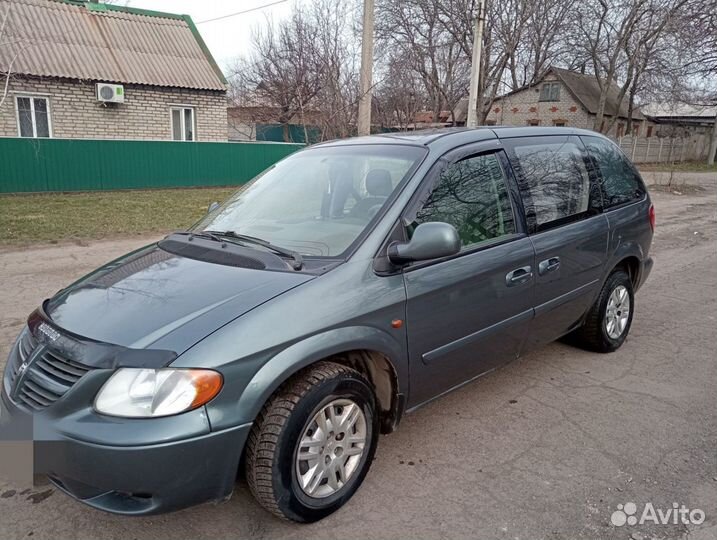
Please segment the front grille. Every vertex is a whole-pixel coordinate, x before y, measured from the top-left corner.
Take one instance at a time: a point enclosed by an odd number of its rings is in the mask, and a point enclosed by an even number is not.
[[[37,346],[37,340],[30,332],[27,328],[23,331],[18,344],[17,353],[10,358],[10,385],[13,386],[18,374],[21,365],[26,361]]]
[[[11,392],[16,402],[34,411],[39,411],[51,405],[63,396],[91,368],[63,357],[55,351],[43,346],[37,355],[26,366],[24,375],[20,373],[21,367],[30,357],[39,343],[27,330],[20,341],[10,378]]]

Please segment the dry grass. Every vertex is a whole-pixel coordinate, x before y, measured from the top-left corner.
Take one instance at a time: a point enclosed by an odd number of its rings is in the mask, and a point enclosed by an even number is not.
[[[205,214],[209,204],[214,201],[222,201],[232,194],[237,188],[203,188],[199,189],[183,189],[39,194],[0,195],[0,245],[22,245],[34,243],[52,243],[75,240],[86,240],[110,237],[158,233],[188,227]]]

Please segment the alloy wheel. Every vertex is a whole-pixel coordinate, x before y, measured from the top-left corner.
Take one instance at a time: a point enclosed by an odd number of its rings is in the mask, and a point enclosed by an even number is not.
[[[623,334],[628,323],[630,312],[630,297],[627,288],[622,285],[618,285],[612,292],[608,300],[605,319],[605,325],[608,336],[612,339],[617,339]]]
[[[366,447],[367,433],[367,425],[365,416],[361,407],[350,399],[336,399],[321,408],[308,423],[300,440],[296,453],[295,466],[298,483],[304,493],[310,497],[321,498],[333,495],[343,487],[357,470]]]

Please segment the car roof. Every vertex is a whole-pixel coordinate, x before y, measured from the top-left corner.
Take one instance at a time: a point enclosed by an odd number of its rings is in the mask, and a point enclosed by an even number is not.
[[[401,132],[391,132],[379,134],[328,141],[313,146],[328,146],[351,145],[374,144],[396,144],[428,146],[440,139],[451,139],[464,138],[468,134],[471,139],[476,141],[493,139],[497,138],[495,134],[491,129],[484,127],[474,128],[457,127],[453,128],[446,128],[430,129]]]
[[[480,126],[475,128],[459,127],[419,130],[415,131],[387,133],[329,141],[313,145],[317,147],[355,145],[374,144],[395,144],[399,145],[455,147],[476,142],[488,140],[535,136],[580,135],[586,135],[602,137],[599,133],[583,129],[567,127],[551,127],[529,126],[524,127],[508,126]]]

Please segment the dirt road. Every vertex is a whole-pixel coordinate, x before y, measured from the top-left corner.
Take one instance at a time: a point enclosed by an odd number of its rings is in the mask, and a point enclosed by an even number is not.
[[[656,268],[638,295],[632,332],[624,347],[614,354],[600,356],[557,343],[533,353],[407,416],[396,434],[382,437],[374,464],[362,488],[345,508],[322,522],[305,527],[281,522],[259,509],[244,486],[240,482],[232,499],[221,505],[206,505],[169,515],[147,518],[126,518],[109,515],[82,506],[47,486],[21,493],[12,486],[0,485],[0,532],[7,539],[103,538],[123,540],[135,538],[438,538],[525,539],[626,538],[717,538],[717,262],[716,191],[714,181],[703,183],[703,192],[682,195],[654,192],[658,228],[653,247]],[[27,314],[45,297],[97,265],[144,243],[135,239],[80,246],[73,245],[0,252],[0,357],[3,361]],[[627,502],[636,502],[639,515],[647,502],[664,511],[676,503],[704,511],[706,518],[702,525],[611,525],[611,514]]]

